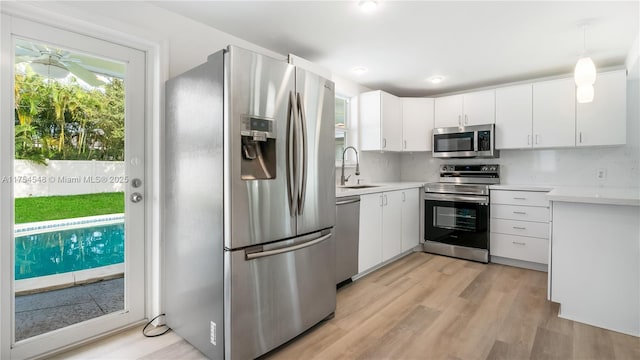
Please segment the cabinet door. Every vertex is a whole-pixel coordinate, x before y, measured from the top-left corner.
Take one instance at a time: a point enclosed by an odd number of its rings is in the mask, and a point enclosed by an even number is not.
[[[603,73],[598,74],[594,87],[594,100],[589,103],[577,103],[576,128],[576,146],[582,146],[605,145],[618,145],[626,143],[626,75],[625,70]]]
[[[403,151],[431,151],[432,135],[434,120],[434,99],[428,98],[402,98],[403,147]]]
[[[464,126],[488,124],[493,124],[495,121],[495,90],[487,90],[478,92],[468,93],[463,95],[463,116],[462,121]]]
[[[382,105],[381,110],[381,149],[387,151],[402,151],[402,107],[400,98],[384,92],[381,92]]]
[[[435,98],[434,103],[435,110],[434,113],[434,128],[462,126],[462,103],[463,99],[462,95],[452,95],[443,97]]]
[[[532,89],[532,84],[526,84],[496,89],[496,94],[495,143],[497,149],[507,149],[528,148],[532,148],[532,118],[533,114]]]
[[[575,146],[575,85],[573,77],[564,79],[554,80],[535,83],[533,85],[533,148],[561,147],[571,147]]]
[[[419,244],[420,208],[419,189],[415,188],[402,191],[403,196],[402,199],[402,243],[401,252],[409,250],[413,248]]]
[[[360,150],[381,150],[381,91],[372,91],[360,94],[360,107],[359,105],[360,119],[359,129],[360,135]]]
[[[383,193],[383,200],[384,204],[383,208],[382,231],[382,261],[388,260],[401,253],[402,243],[402,191],[392,191]]]
[[[382,215],[383,193],[361,195],[360,200],[359,242],[358,255],[358,272],[360,273],[382,262]]]

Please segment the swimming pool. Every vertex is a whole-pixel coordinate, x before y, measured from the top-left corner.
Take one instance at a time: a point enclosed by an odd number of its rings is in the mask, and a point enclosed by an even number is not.
[[[15,280],[25,279],[82,270],[123,263],[125,251],[124,232],[124,214],[106,215],[15,225]]]

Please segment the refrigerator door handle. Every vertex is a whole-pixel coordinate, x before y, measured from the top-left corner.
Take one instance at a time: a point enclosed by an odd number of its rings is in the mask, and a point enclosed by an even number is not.
[[[303,99],[301,94],[297,92],[297,109],[299,113],[299,123],[301,132],[300,147],[302,151],[302,158],[301,181],[299,189],[298,198],[298,214],[301,216],[304,210],[304,206],[306,195],[307,169],[308,164],[307,163],[307,141],[306,122],[306,118]]]
[[[324,241],[330,238],[334,234],[330,233],[320,237],[313,240],[291,246],[271,250],[249,253],[245,254],[247,260],[251,260],[268,256],[276,255],[297,250],[312,246]]]
[[[289,101],[287,115],[286,138],[286,169],[287,191],[290,214],[292,217],[296,216],[295,201],[297,191],[296,186],[295,155],[294,151],[296,145],[295,136],[295,119],[296,115],[295,108],[295,99],[292,91],[289,92]]]

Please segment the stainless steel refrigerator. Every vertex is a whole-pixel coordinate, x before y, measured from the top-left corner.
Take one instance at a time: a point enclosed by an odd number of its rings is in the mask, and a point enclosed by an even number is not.
[[[164,294],[167,325],[211,359],[248,359],[257,357],[288,341],[334,313],[335,309],[335,255],[332,234],[335,221],[334,100],[334,83],[288,63],[232,46],[209,56],[204,64],[173,78],[166,83],[165,174]]]

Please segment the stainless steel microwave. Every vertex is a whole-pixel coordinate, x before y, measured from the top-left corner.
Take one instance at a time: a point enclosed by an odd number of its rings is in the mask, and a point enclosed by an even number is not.
[[[433,132],[433,157],[444,158],[494,158],[499,157],[499,151],[494,149],[495,128],[494,124],[483,125],[459,127],[435,128]]]

